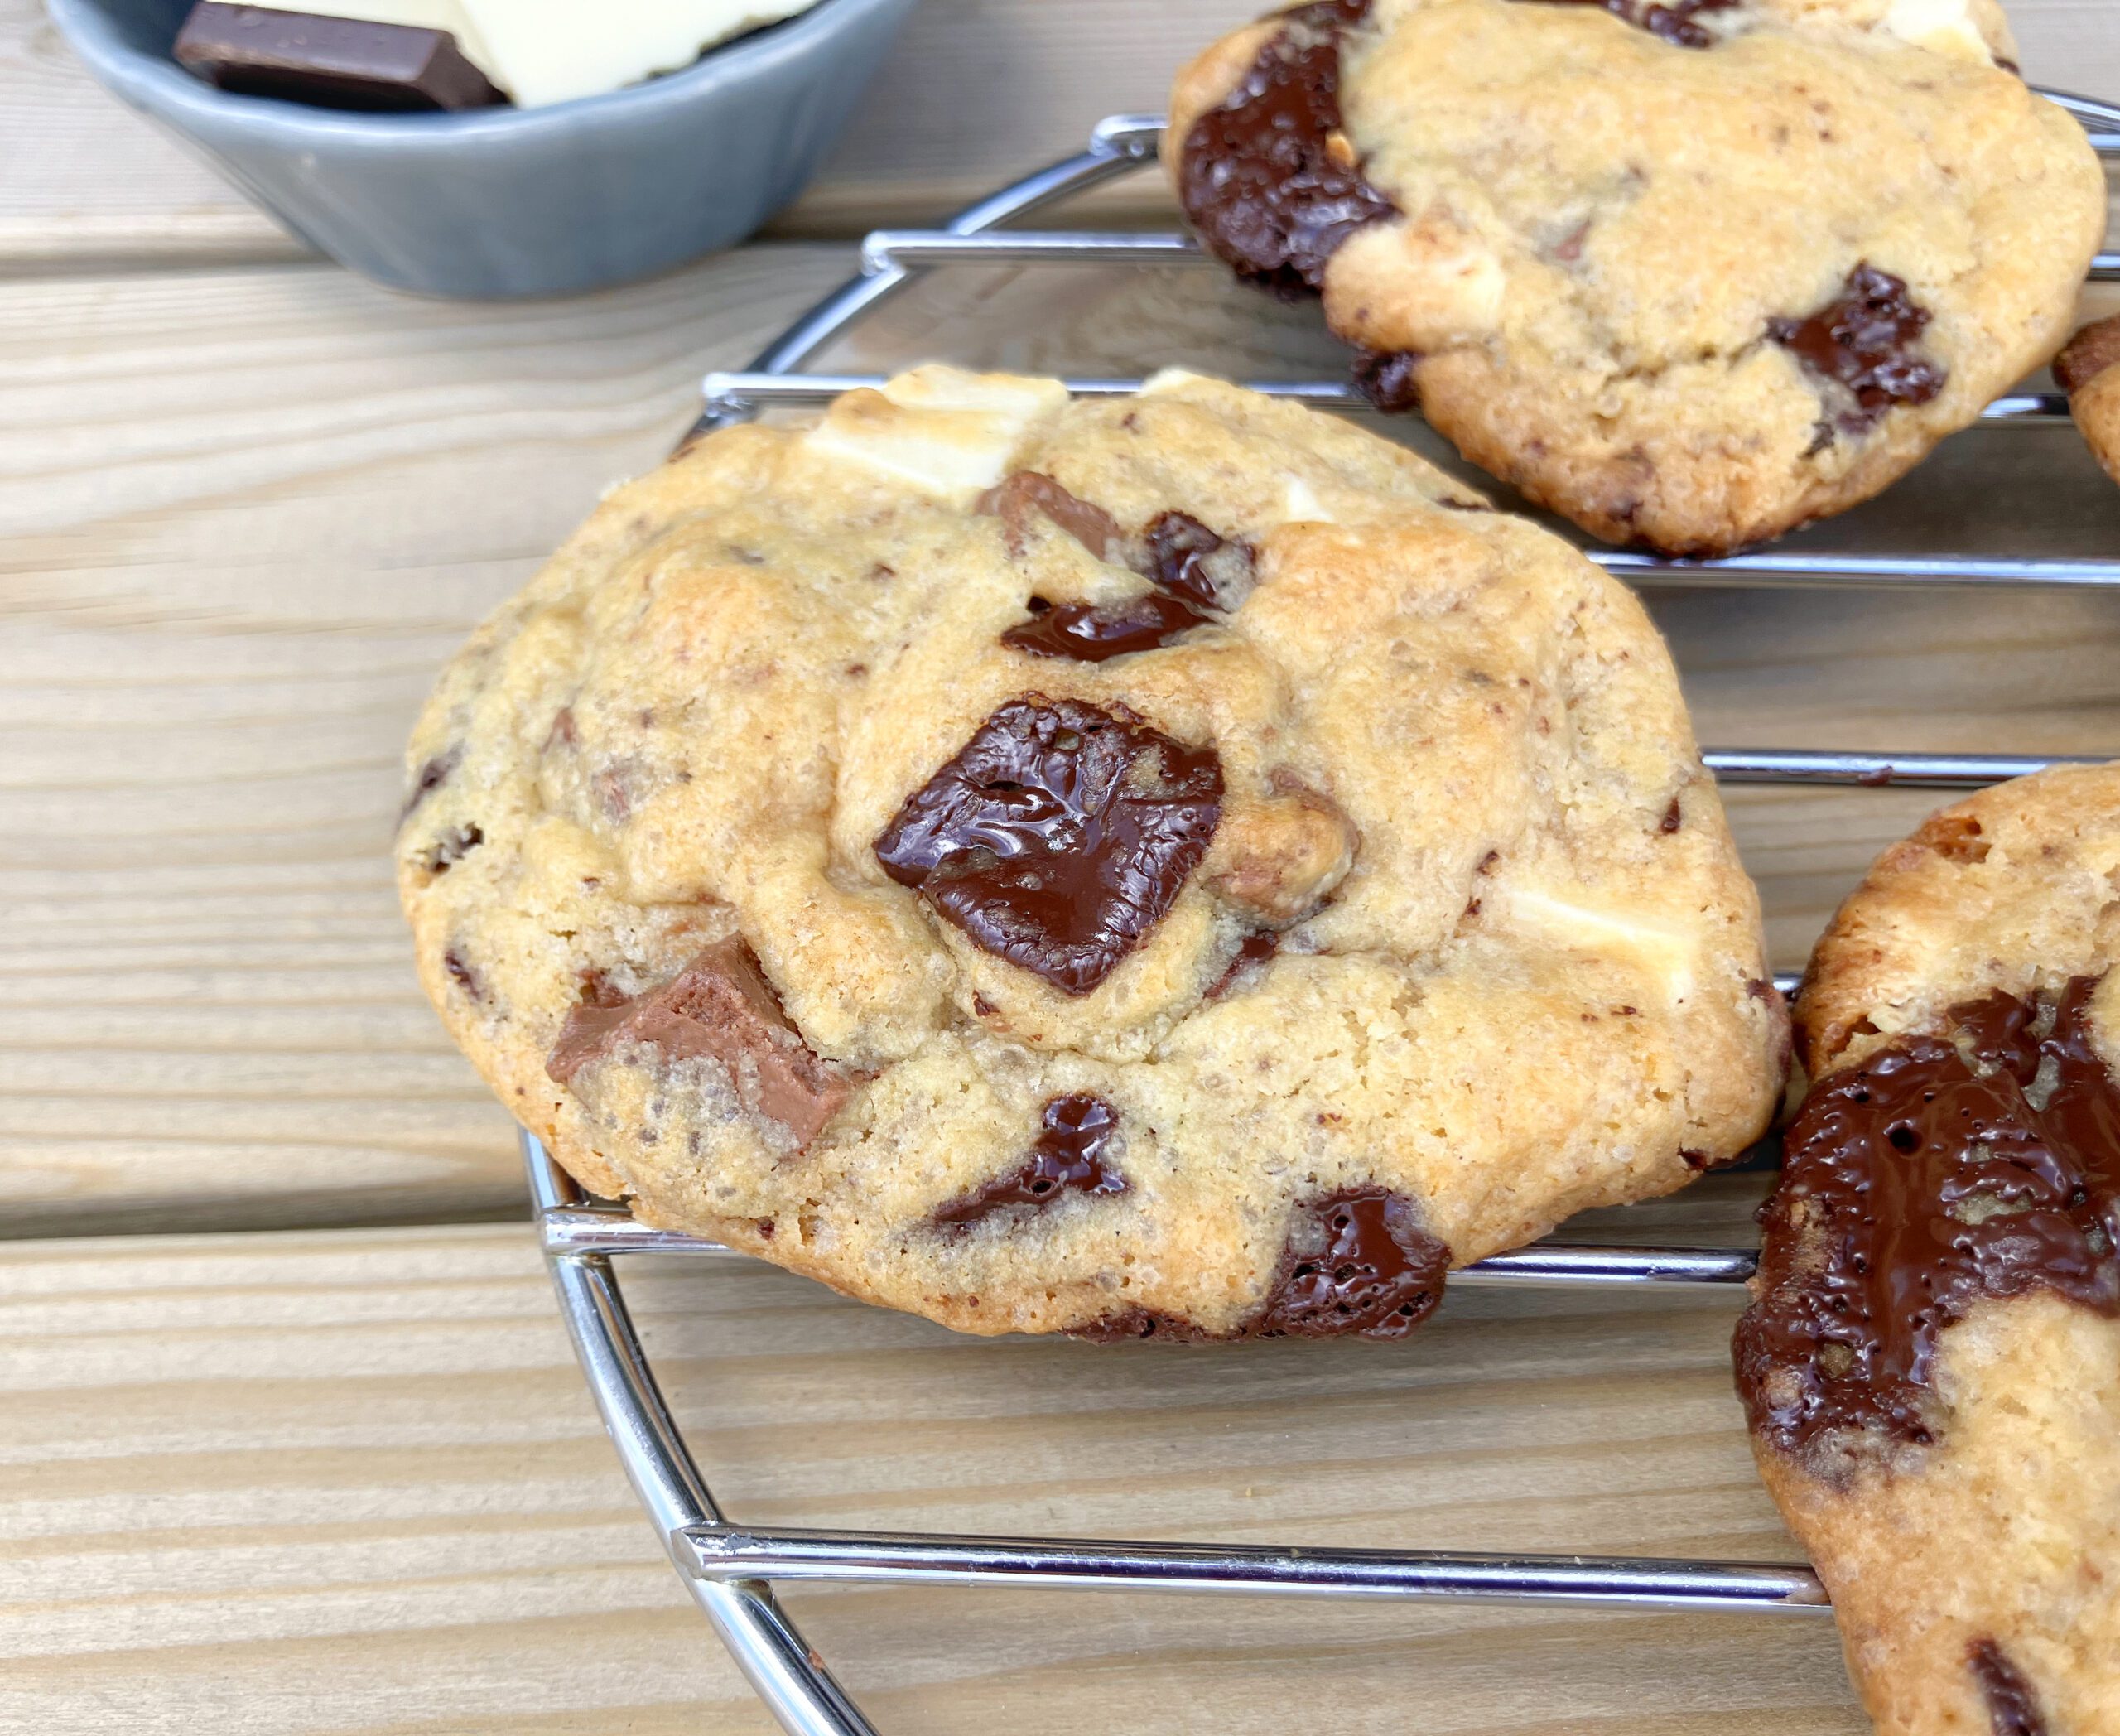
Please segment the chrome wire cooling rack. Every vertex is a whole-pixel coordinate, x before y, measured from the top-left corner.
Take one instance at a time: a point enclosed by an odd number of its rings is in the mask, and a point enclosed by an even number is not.
[[[1809,1568],[1677,1560],[1216,1546],[749,1527],[731,1521],[716,1503],[662,1396],[621,1291],[613,1261],[636,1253],[742,1259],[719,1244],[642,1225],[622,1206],[586,1196],[528,1133],[522,1139],[542,1246],[578,1356],[625,1470],[680,1574],[751,1684],[790,1736],[874,1736],[874,1728],[780,1607],[773,1584],[805,1581],[1055,1588],[1334,1598],[1505,1600],[1669,1610],[1825,1613],[1826,1594]],[[952,264],[1191,265],[1207,258],[1185,234],[1000,229],[1005,224],[1153,163],[1164,132],[1160,118],[1119,115],[1096,126],[1086,151],[994,193],[937,230],[883,230],[866,238],[859,274],[795,323],[746,371],[706,375],[704,412],[688,439],[781,405],[817,403],[880,377],[797,371],[922,272]],[[1669,561],[1632,552],[1588,547],[1589,557],[1637,584],[1769,586],[2054,586],[2120,588],[2120,557],[1819,552],[1785,546],[1713,561]],[[1452,1284],[1742,1285],[1756,1267],[1752,1249],[1601,1246],[1549,1241],[1453,1272]],[[2062,762],[2049,758],[1737,749],[1707,750],[1705,764],[1725,783],[1975,788]],[[2064,396],[2036,392],[1996,399],[1983,419],[2007,427],[2050,426],[2069,414]],[[2120,108],[2062,92],[2044,92],[2081,121],[2102,158],[2120,158]],[[1253,389],[1325,408],[1365,408],[1343,381],[1251,381]],[[1083,379],[1067,382],[1082,396],[1127,393],[1138,379]],[[2100,253],[2091,280],[2120,282],[2120,253]]]

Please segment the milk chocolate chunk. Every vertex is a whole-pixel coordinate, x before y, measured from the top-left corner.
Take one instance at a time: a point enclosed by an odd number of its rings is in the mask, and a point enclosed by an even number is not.
[[[1151,728],[1130,713],[1034,694],[1004,705],[985,721],[959,753],[906,801],[873,847],[890,878],[917,890],[980,948],[1078,996],[1092,991],[1159,923],[1205,854],[1221,817],[1223,779],[1214,749],[1186,745]]]
[[[2061,391],[2073,397],[2108,369],[2120,364],[2120,314],[2090,323],[2077,331],[2053,361],[2052,374]]]
[[[508,100],[461,52],[449,31],[203,0],[190,12],[175,41],[173,56],[188,70],[225,90],[332,108],[375,112],[458,110],[499,104]]]
[[[961,1229],[995,1213],[1019,1208],[1043,1208],[1070,1190],[1097,1196],[1129,1191],[1125,1176],[1106,1163],[1119,1131],[1119,1115],[1111,1104],[1092,1095],[1078,1093],[1056,1097],[1045,1104],[1042,1129],[1025,1163],[1015,1171],[990,1181],[938,1208],[932,1216],[938,1226]]]
[[[1099,663],[1117,657],[1160,648],[1188,630],[1208,623],[1212,618],[1180,598],[1152,592],[1120,603],[1049,605],[1042,598],[1032,599],[1033,620],[1004,631],[1001,643],[1032,655]]]
[[[1103,509],[1081,499],[1052,477],[1037,471],[1019,470],[980,497],[976,509],[982,514],[998,516],[1012,538],[1020,538],[1031,513],[1040,513],[1099,559],[1116,565],[1125,565],[1125,536],[1115,520]]]
[[[1399,215],[1392,201],[1365,180],[1342,133],[1338,90],[1342,34],[1366,15],[1369,0],[1322,0],[1288,12],[1244,78],[1221,105],[1198,118],[1183,143],[1179,178],[1180,203],[1206,245],[1244,277],[1289,294],[1318,289],[1332,253],[1356,229]]]
[[[1863,263],[1853,268],[1838,297],[1806,318],[1773,318],[1767,327],[1771,339],[1790,350],[1811,373],[1845,389],[1853,402],[1834,417],[1840,429],[1851,433],[1865,432],[1896,405],[1925,403],[1938,396],[1947,379],[1946,369],[1913,350],[1932,316],[1910,297],[1906,282]]]
[[[558,1083],[568,1085],[583,1068],[631,1044],[657,1048],[664,1063],[703,1057],[725,1067],[744,1107],[786,1128],[805,1146],[815,1138],[850,1096],[860,1077],[818,1058],[791,1022],[749,947],[734,936],[703,948],[672,981],[650,993],[615,1000],[599,983],[585,982],[585,1001],[571,1010],[547,1058],[547,1073]]]
[[[1968,1666],[1982,1687],[1989,1713],[1992,1736],[2045,1736],[2046,1728],[2036,1691],[2001,1646],[1991,1637],[1975,1641],[1968,1649]]]
[[[1874,1445],[1934,1439],[1932,1371],[1938,1335],[1982,1300],[2045,1289],[2105,1315],[2120,1314],[2120,1093],[2093,1042],[2089,1015],[2098,979],[2078,976],[2043,1005],[1999,992],[1951,1010],[1943,1034],[1904,1038],[1814,1085],[1788,1136],[1781,1183],[1761,1213],[1766,1229],[1755,1300],[1740,1323],[1734,1345],[1738,1382],[1754,1430],[1776,1448],[1795,1454],[1820,1440],[1828,1464]]]

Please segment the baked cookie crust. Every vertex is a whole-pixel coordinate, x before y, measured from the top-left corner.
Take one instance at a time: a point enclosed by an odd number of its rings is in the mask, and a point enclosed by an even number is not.
[[[1339,422],[1195,375],[1164,374],[1130,400],[1070,402],[1058,383],[932,368],[841,398],[812,427],[726,430],[618,491],[448,667],[412,737],[398,863],[423,981],[451,1032],[514,1112],[588,1187],[868,1299],[966,1329],[1145,1336],[1404,1331],[1432,1306],[1448,1266],[1527,1242],[1582,1208],[1665,1193],[1761,1131],[1785,1067],[1785,1016],[1766,979],[1757,905],[1695,748],[1669,656],[1635,596],[1549,533],[1502,515],[1409,453]]]
[[[1986,790],[1939,813],[1882,856],[1820,942],[1795,1010],[1798,1041],[1817,1080],[1790,1136],[1783,1181],[1768,1209],[1761,1278],[1737,1338],[1737,1370],[1763,1479],[1832,1594],[1850,1666],[1881,1736],[2086,1736],[2120,1728],[2120,765],[2055,770]]]
[[[2073,336],[2055,359],[2052,368],[2056,383],[2068,397],[2071,415],[2084,440],[2108,475],[2120,482],[2120,314],[2087,324]]]
[[[1606,540],[1704,557],[1771,538],[1877,494],[2058,348],[2107,219],[2105,178],[2079,125],[2016,76],[2007,24],[1992,0],[1612,0],[1610,5],[1490,0],[1324,0],[1234,32],[1181,71],[1171,97],[1168,160],[1181,200],[1207,244],[1243,272],[1284,290],[1317,289],[1332,330],[1366,354],[1356,378],[1385,408],[1419,407],[1472,461]]]

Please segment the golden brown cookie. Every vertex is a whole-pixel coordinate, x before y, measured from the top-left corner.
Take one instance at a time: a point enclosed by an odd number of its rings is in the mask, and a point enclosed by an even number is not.
[[[1166,156],[1183,204],[1206,244],[1246,275],[1287,292],[1319,291],[1331,328],[1365,353],[1356,379],[1385,408],[1419,407],[1470,459],[1605,539],[1702,556],[1768,538],[1875,494],[2056,349],[2106,221],[2104,176],[2079,124],[2015,76],[2007,27],[1993,0],[1614,0],[1606,5],[1486,0],[1318,0],[1235,32],[1183,70],[1173,92]]]
[[[1816,1079],[1789,1136],[1752,1302],[1736,1334],[1737,1369],[1764,1479],[1833,1597],[1850,1666],[1882,1736],[2098,1736],[2120,1727],[2120,765],[2053,771],[1991,788],[1940,813],[1882,858],[1820,943],[1796,1008],[1799,1041]]]
[[[2088,324],[2072,337],[2053,362],[2053,373],[2057,383],[2068,396],[2071,415],[2084,439],[2108,474],[2120,482],[2120,314]]]
[[[1166,1335],[1404,1331],[1433,1304],[1448,1266],[1522,1243],[1579,1208],[1667,1192],[1753,1140],[1776,1098],[1786,1025],[1764,970],[1757,906],[1697,755],[1668,655],[1635,596],[1549,534],[1496,513],[1410,454],[1337,421],[1192,375],[1163,375],[1130,400],[1071,403],[1056,382],[924,369],[840,399],[814,427],[721,432],[612,497],[451,663],[417,730],[398,862],[424,980],[451,1030],[513,1111],[578,1177],[656,1222],[709,1234],[869,1299],[971,1330]]]

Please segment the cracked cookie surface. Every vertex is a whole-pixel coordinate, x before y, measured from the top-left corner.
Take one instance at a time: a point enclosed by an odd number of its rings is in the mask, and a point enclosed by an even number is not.
[[[1788,1137],[1784,1176],[1767,1210],[1761,1275],[1735,1342],[1738,1378],[1763,1478],[1832,1594],[1851,1669],[1882,1736],[2091,1735],[2120,1725],[2120,766],[2054,770],[1992,788],[1940,812],[1881,858],[1820,942],[1795,1010],[1798,1043],[1816,1080]]]
[[[509,1107],[582,1181],[657,1222],[710,1235],[867,1298],[976,1332],[1066,1330],[1108,1337],[1404,1332],[1433,1304],[1448,1267],[1530,1240],[1578,1209],[1669,1192],[1756,1138],[1778,1095],[1787,1027],[1764,969],[1757,904],[1694,745],[1669,656],[1634,596],[1548,533],[1493,511],[1413,455],[1337,421],[1193,375],[1164,375],[1132,399],[1071,403],[1055,382],[924,369],[841,399],[812,427],[725,430],[610,497],[530,586],[485,623],[445,673],[412,740],[398,860],[424,981],[451,1030]]]
[[[1324,0],[1236,31],[1180,73],[1170,103],[1171,175],[1196,229],[1240,272],[1281,290],[1318,290],[1331,328],[1363,353],[1356,379],[1385,408],[1417,407],[1471,460],[1606,540],[1708,556],[1768,538],[1875,494],[2057,349],[2106,220],[2105,178],[2078,123],[2016,77],[2007,24],[1993,0],[1718,0],[1670,5],[1498,0]]]

